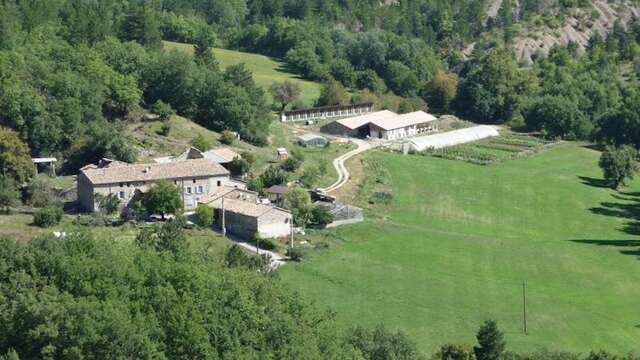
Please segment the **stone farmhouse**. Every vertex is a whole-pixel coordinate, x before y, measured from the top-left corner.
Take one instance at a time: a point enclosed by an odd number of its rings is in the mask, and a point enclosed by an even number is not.
[[[226,186],[222,186],[212,193],[200,199],[199,203],[204,204],[216,210],[216,223],[218,227],[222,228],[232,234],[247,239],[253,239],[256,235],[262,238],[278,238],[287,236],[291,233],[292,225],[292,214],[287,210],[268,204],[261,203],[257,193],[247,190]]]
[[[406,137],[437,131],[437,120],[433,115],[420,111],[400,115],[388,110],[383,110],[364,115],[337,120],[321,127],[321,131],[330,134],[354,137],[367,138],[373,138],[387,140],[395,140]]]
[[[194,159],[164,163],[138,164],[131,164],[105,159],[98,165],[87,165],[80,170],[77,181],[78,202],[85,211],[93,212],[97,210],[100,195],[105,196],[114,195],[119,198],[123,206],[127,206],[140,199],[143,193],[147,191],[156,181],[163,180],[171,181],[182,190],[184,209],[192,209],[196,207],[199,198],[216,191],[220,187],[231,184],[237,186],[239,184],[230,180],[229,171],[217,163],[206,159]]]

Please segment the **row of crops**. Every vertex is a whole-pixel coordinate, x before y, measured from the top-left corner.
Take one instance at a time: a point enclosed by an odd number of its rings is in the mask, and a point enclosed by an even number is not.
[[[530,135],[518,134],[506,134],[499,136],[486,139],[471,143],[458,145],[439,149],[426,149],[423,154],[447,159],[460,160],[483,165],[486,165],[508,160],[529,156],[552,144],[552,142],[541,138]]]

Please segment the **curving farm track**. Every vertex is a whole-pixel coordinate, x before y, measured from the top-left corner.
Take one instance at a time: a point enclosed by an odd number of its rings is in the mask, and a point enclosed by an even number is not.
[[[374,146],[370,143],[364,140],[358,139],[350,139],[359,147],[334,159],[333,164],[338,174],[338,180],[328,187],[324,189],[324,192],[329,193],[334,191],[338,189],[348,182],[349,178],[349,173],[345,166],[345,162],[352,157],[372,148]]]

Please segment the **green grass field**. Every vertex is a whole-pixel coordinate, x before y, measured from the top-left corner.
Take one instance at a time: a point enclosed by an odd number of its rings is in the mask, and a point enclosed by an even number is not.
[[[296,75],[288,72],[284,69],[284,65],[281,61],[263,55],[216,48],[213,51],[216,58],[222,69],[232,65],[244,63],[249,70],[253,72],[256,84],[267,90],[273,82],[281,82],[288,79],[297,83],[301,86],[302,90],[301,100],[306,106],[311,106],[319,96],[320,92],[320,84],[302,79]],[[193,46],[188,44],[164,41],[164,48],[169,50],[174,49],[185,51],[189,53],[193,53]]]
[[[445,342],[473,343],[475,333],[484,319],[496,319],[506,335],[509,350],[526,351],[549,349],[583,352],[600,348],[622,353],[637,349],[640,332],[640,313],[638,309],[640,268],[638,226],[632,218],[640,213],[640,182],[635,181],[623,194],[601,187],[598,152],[574,143],[560,145],[531,157],[487,166],[423,156],[405,156],[377,151],[366,154],[366,161],[379,169],[368,175],[359,197],[367,209],[367,220],[360,224],[309,234],[305,240],[329,242],[329,250],[319,252],[300,264],[288,265],[281,270],[281,277],[306,296],[334,309],[343,326],[357,324],[374,325],[379,323],[408,332],[425,352],[430,353]],[[377,172],[386,174],[394,198],[389,205],[369,205],[366,201],[377,186]],[[522,281],[527,284],[528,337],[522,333]]]

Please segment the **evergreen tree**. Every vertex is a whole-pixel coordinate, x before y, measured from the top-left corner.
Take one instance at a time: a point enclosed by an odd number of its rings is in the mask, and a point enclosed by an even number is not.
[[[498,329],[497,322],[493,320],[488,320],[483,323],[478,332],[477,335],[478,346],[474,346],[474,352],[477,360],[500,360],[505,350],[506,344],[503,333]]]

